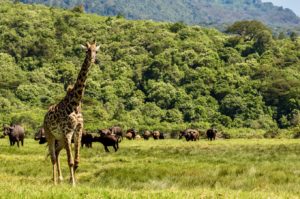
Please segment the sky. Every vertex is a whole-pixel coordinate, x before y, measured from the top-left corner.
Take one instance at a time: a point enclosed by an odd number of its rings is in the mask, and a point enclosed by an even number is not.
[[[298,0],[261,0],[264,2],[271,2],[275,5],[284,7],[285,8],[289,8],[295,12],[299,17],[300,15],[300,1]]]

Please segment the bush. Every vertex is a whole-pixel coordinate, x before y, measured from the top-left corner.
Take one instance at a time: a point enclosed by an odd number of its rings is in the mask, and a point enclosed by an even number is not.
[[[300,125],[292,129],[293,137],[293,138],[298,139],[300,138]]]
[[[230,139],[231,137],[229,133],[222,131],[221,132],[217,132],[216,138],[217,136],[217,138],[226,139]]]
[[[247,128],[237,128],[233,129],[228,129],[224,132],[228,132],[230,138],[238,138],[255,139],[259,139],[263,138],[263,134],[266,132],[263,130],[259,130]]]
[[[263,137],[264,135],[264,138],[275,138],[279,136],[279,130],[277,129],[273,130],[269,130],[265,133],[264,133]]]

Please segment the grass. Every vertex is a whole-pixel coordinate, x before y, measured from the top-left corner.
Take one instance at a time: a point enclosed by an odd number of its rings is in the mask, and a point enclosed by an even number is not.
[[[8,146],[8,139],[0,139],[0,198],[173,198],[281,198],[300,198],[300,145],[298,140],[284,139],[265,140],[267,139],[249,140],[243,139],[219,140],[212,142],[201,140],[197,142],[186,142],[182,140],[166,140],[132,141],[124,140],[120,145],[120,150],[116,153],[105,153],[103,147],[98,143],[94,143],[93,149],[82,148],[81,153],[81,161],[77,176],[78,182],[76,187],[72,188],[68,183],[69,174],[64,151],[60,159],[65,180],[61,185],[53,186],[51,179],[51,167],[50,158],[46,158],[47,150],[45,145],[40,145],[32,139],[25,139],[25,146],[20,148]]]

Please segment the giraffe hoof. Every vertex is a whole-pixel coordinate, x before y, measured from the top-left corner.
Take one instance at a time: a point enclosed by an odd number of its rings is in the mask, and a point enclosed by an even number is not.
[[[74,167],[74,173],[78,168],[80,166],[76,165]]]
[[[58,181],[60,184],[63,180],[63,177],[61,175],[58,179]]]
[[[75,183],[75,179],[74,181],[71,177],[69,182],[71,186],[72,185],[74,188],[76,184]]]

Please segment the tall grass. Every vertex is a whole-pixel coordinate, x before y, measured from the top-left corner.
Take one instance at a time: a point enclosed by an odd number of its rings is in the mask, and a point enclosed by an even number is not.
[[[300,194],[300,146],[297,140],[246,140],[242,139],[228,140],[219,140],[212,142],[202,140],[197,142],[186,142],[182,140],[167,140],[131,141],[125,140],[120,143],[120,150],[116,152],[105,153],[102,145],[95,142],[92,149],[82,148],[81,153],[81,161],[77,176],[78,181],[77,187],[73,188],[68,184],[69,175],[65,151],[61,155],[62,168],[65,179],[63,183],[57,186],[52,186],[51,175],[51,166],[50,159],[46,157],[47,151],[45,145],[40,145],[33,140],[25,139],[25,146],[20,148],[8,146],[8,140],[0,139],[0,198],[173,198],[298,198]]]

